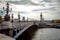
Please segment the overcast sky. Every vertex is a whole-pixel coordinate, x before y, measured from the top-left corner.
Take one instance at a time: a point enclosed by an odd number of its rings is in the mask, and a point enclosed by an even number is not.
[[[17,15],[19,11],[21,15],[21,16],[25,16],[26,18],[29,17],[30,18],[39,20],[40,17],[39,16],[42,11],[43,17],[45,20],[60,19],[60,0],[0,0],[0,8],[1,10],[3,6],[7,6],[5,5],[7,1],[8,3],[9,1],[10,7],[11,9],[12,7],[12,12],[10,12],[10,14],[13,13],[15,18],[17,18]]]

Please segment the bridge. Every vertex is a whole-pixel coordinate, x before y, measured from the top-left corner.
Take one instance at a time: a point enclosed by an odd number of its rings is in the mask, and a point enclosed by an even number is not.
[[[23,22],[23,23],[20,23],[24,25],[24,28],[20,31],[13,37],[18,40],[19,39],[23,40],[24,39],[28,40],[30,37],[29,38],[30,34],[33,35],[31,34],[32,32],[33,31],[34,34],[34,31],[36,31],[38,28],[41,27],[41,25],[38,24],[41,24],[39,21],[35,21],[35,22]],[[48,28],[50,27],[50,28],[55,28],[54,24],[55,25],[54,23],[50,23],[50,22],[44,22],[44,23],[42,23],[42,27],[46,27],[46,28],[48,27]],[[32,25],[35,25],[35,26],[32,26]],[[23,39],[21,39],[22,37]],[[34,30],[31,29],[34,29]],[[24,24],[25,24],[25,25]],[[49,26],[48,26],[49,25]],[[32,27],[33,27],[33,28]],[[27,36],[28,36],[28,37]],[[28,38],[28,39],[27,39]]]
[[[30,34],[30,32],[33,33],[35,30],[37,30],[37,28],[39,28],[41,25],[38,24],[41,24],[40,21],[24,21],[24,22],[22,21],[21,22],[15,21],[12,23],[10,22],[10,23],[8,22],[8,23],[1,23],[6,25],[2,25],[2,27],[0,27],[0,30],[2,30],[2,29],[12,29],[13,32],[12,33],[10,32],[11,34],[10,35],[13,35],[13,38],[18,39],[18,38],[21,38],[20,36],[24,35],[26,37],[26,35],[29,35],[30,36],[29,34]],[[54,23],[50,23],[50,22],[44,22],[44,23],[42,23],[42,26],[49,27],[50,26],[50,27],[54,25]],[[8,25],[11,25],[10,27]],[[9,24],[7,25],[7,24]],[[11,27],[11,26],[13,26]],[[11,24],[10,23],[11,23]],[[49,25],[49,26],[48,26]],[[27,34],[28,33],[28,34]]]
[[[4,22],[1,24],[0,25],[0,33],[1,33],[11,36],[16,39],[20,36],[25,32],[28,30],[29,33],[31,29],[32,32],[33,31],[38,27],[32,27],[32,25],[35,25],[35,21],[22,21],[20,22],[16,21],[12,22],[14,23],[8,22]],[[33,29],[33,30],[32,31],[32,29]],[[4,31],[4,32],[3,33],[3,31]]]
[[[34,29],[37,30],[37,28],[39,28],[40,25],[39,25],[39,22],[41,24],[40,21],[20,22],[20,24],[19,24],[20,26],[18,27],[17,29],[19,28],[19,31],[18,32],[16,31],[16,35],[14,36],[15,39],[19,39],[21,35],[25,35],[25,37],[29,34],[27,34],[28,32],[26,32],[28,30],[30,33],[31,31],[35,31],[31,29]],[[55,25],[53,23],[52,24],[50,23],[47,24],[47,22],[45,22],[43,24],[44,27],[46,25],[46,28],[48,24],[51,27],[51,25]],[[32,25],[35,25],[35,27],[34,28],[32,28],[33,26]],[[20,28],[19,27],[20,27]],[[24,33],[24,34],[23,34]],[[26,34],[27,34],[27,35]]]
[[[21,26],[17,27],[17,29],[15,29],[19,31],[20,32],[16,33],[17,34],[13,37],[16,38],[19,36],[26,30],[32,25],[33,25],[33,22],[20,22],[20,24],[17,24]],[[16,25],[16,26],[17,26],[18,25]],[[16,31],[16,32],[17,32],[18,31]]]

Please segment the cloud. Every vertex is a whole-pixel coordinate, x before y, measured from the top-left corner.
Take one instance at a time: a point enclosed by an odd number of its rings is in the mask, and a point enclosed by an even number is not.
[[[0,2],[9,1],[21,1],[19,0],[0,0]]]
[[[32,2],[34,1],[28,0],[23,0],[19,1],[6,1],[13,4],[22,5],[32,5],[36,6],[41,5],[39,6],[44,6],[44,4],[39,4]]]
[[[52,0],[44,0],[42,1],[48,2],[52,2]]]
[[[59,10],[60,10],[60,0],[42,0],[41,2],[40,0],[34,0],[32,1],[32,0],[5,0],[5,3],[8,2],[10,3],[10,7],[12,7],[13,8],[13,11],[12,11],[14,14],[17,14],[19,11],[20,13],[25,15],[25,14],[28,15],[28,17],[30,17],[30,18],[33,17],[34,18],[35,17],[35,19],[39,19],[39,15],[36,15],[36,13],[41,14],[37,12],[41,12],[42,11],[44,12],[43,15],[46,15],[44,16],[46,19],[56,19],[57,18],[57,19],[60,19],[59,16],[60,15],[60,11]],[[0,3],[1,5],[0,6],[1,9],[5,5],[3,3],[4,0],[0,0]],[[31,15],[29,16],[29,15]],[[35,15],[33,16],[33,15]],[[47,16],[47,15],[49,15]],[[3,6],[2,5],[3,5]],[[6,6],[6,5],[5,6]],[[14,11],[14,12],[13,11]],[[33,13],[34,12],[34,13]],[[45,13],[46,12],[46,13]],[[36,16],[36,17],[35,16]],[[49,17],[48,17],[49,16]]]
[[[58,9],[54,7],[50,7],[52,8],[47,8],[37,9],[31,10],[35,12],[36,11],[50,11],[55,12],[53,11],[58,11]]]
[[[51,3],[56,2],[56,3],[60,2],[60,0],[42,0],[49,3]]]
[[[15,4],[26,5],[26,4],[31,5],[31,4],[34,5],[38,5],[40,4],[35,4],[30,1],[26,0],[23,0],[19,1],[9,1],[7,2]]]

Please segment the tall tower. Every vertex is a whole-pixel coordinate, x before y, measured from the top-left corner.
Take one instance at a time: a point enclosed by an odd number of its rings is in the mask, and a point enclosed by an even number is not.
[[[10,21],[10,15],[8,14],[9,12],[9,3],[7,2],[6,6],[6,10],[3,6],[3,10],[7,11],[6,12],[6,14],[4,18],[4,21]]]
[[[40,18],[40,22],[43,23],[44,21],[44,19],[41,11]]]
[[[41,17],[43,16],[41,11],[40,18],[41,23],[43,18]]]

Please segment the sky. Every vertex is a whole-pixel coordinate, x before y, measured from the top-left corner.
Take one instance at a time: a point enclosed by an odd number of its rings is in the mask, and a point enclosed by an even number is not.
[[[21,17],[26,17],[27,20],[27,17],[33,20],[40,20],[40,15],[42,11],[43,17],[46,21],[47,20],[60,19],[60,0],[0,0],[0,10],[2,10],[3,6],[6,7],[5,3],[6,5],[7,1],[10,5],[9,5],[11,9],[12,7],[12,11],[8,12],[11,14],[13,13],[14,14],[14,18],[17,18],[18,13],[20,13]],[[3,12],[2,16],[4,14]],[[1,13],[0,12],[0,14],[1,14]]]

